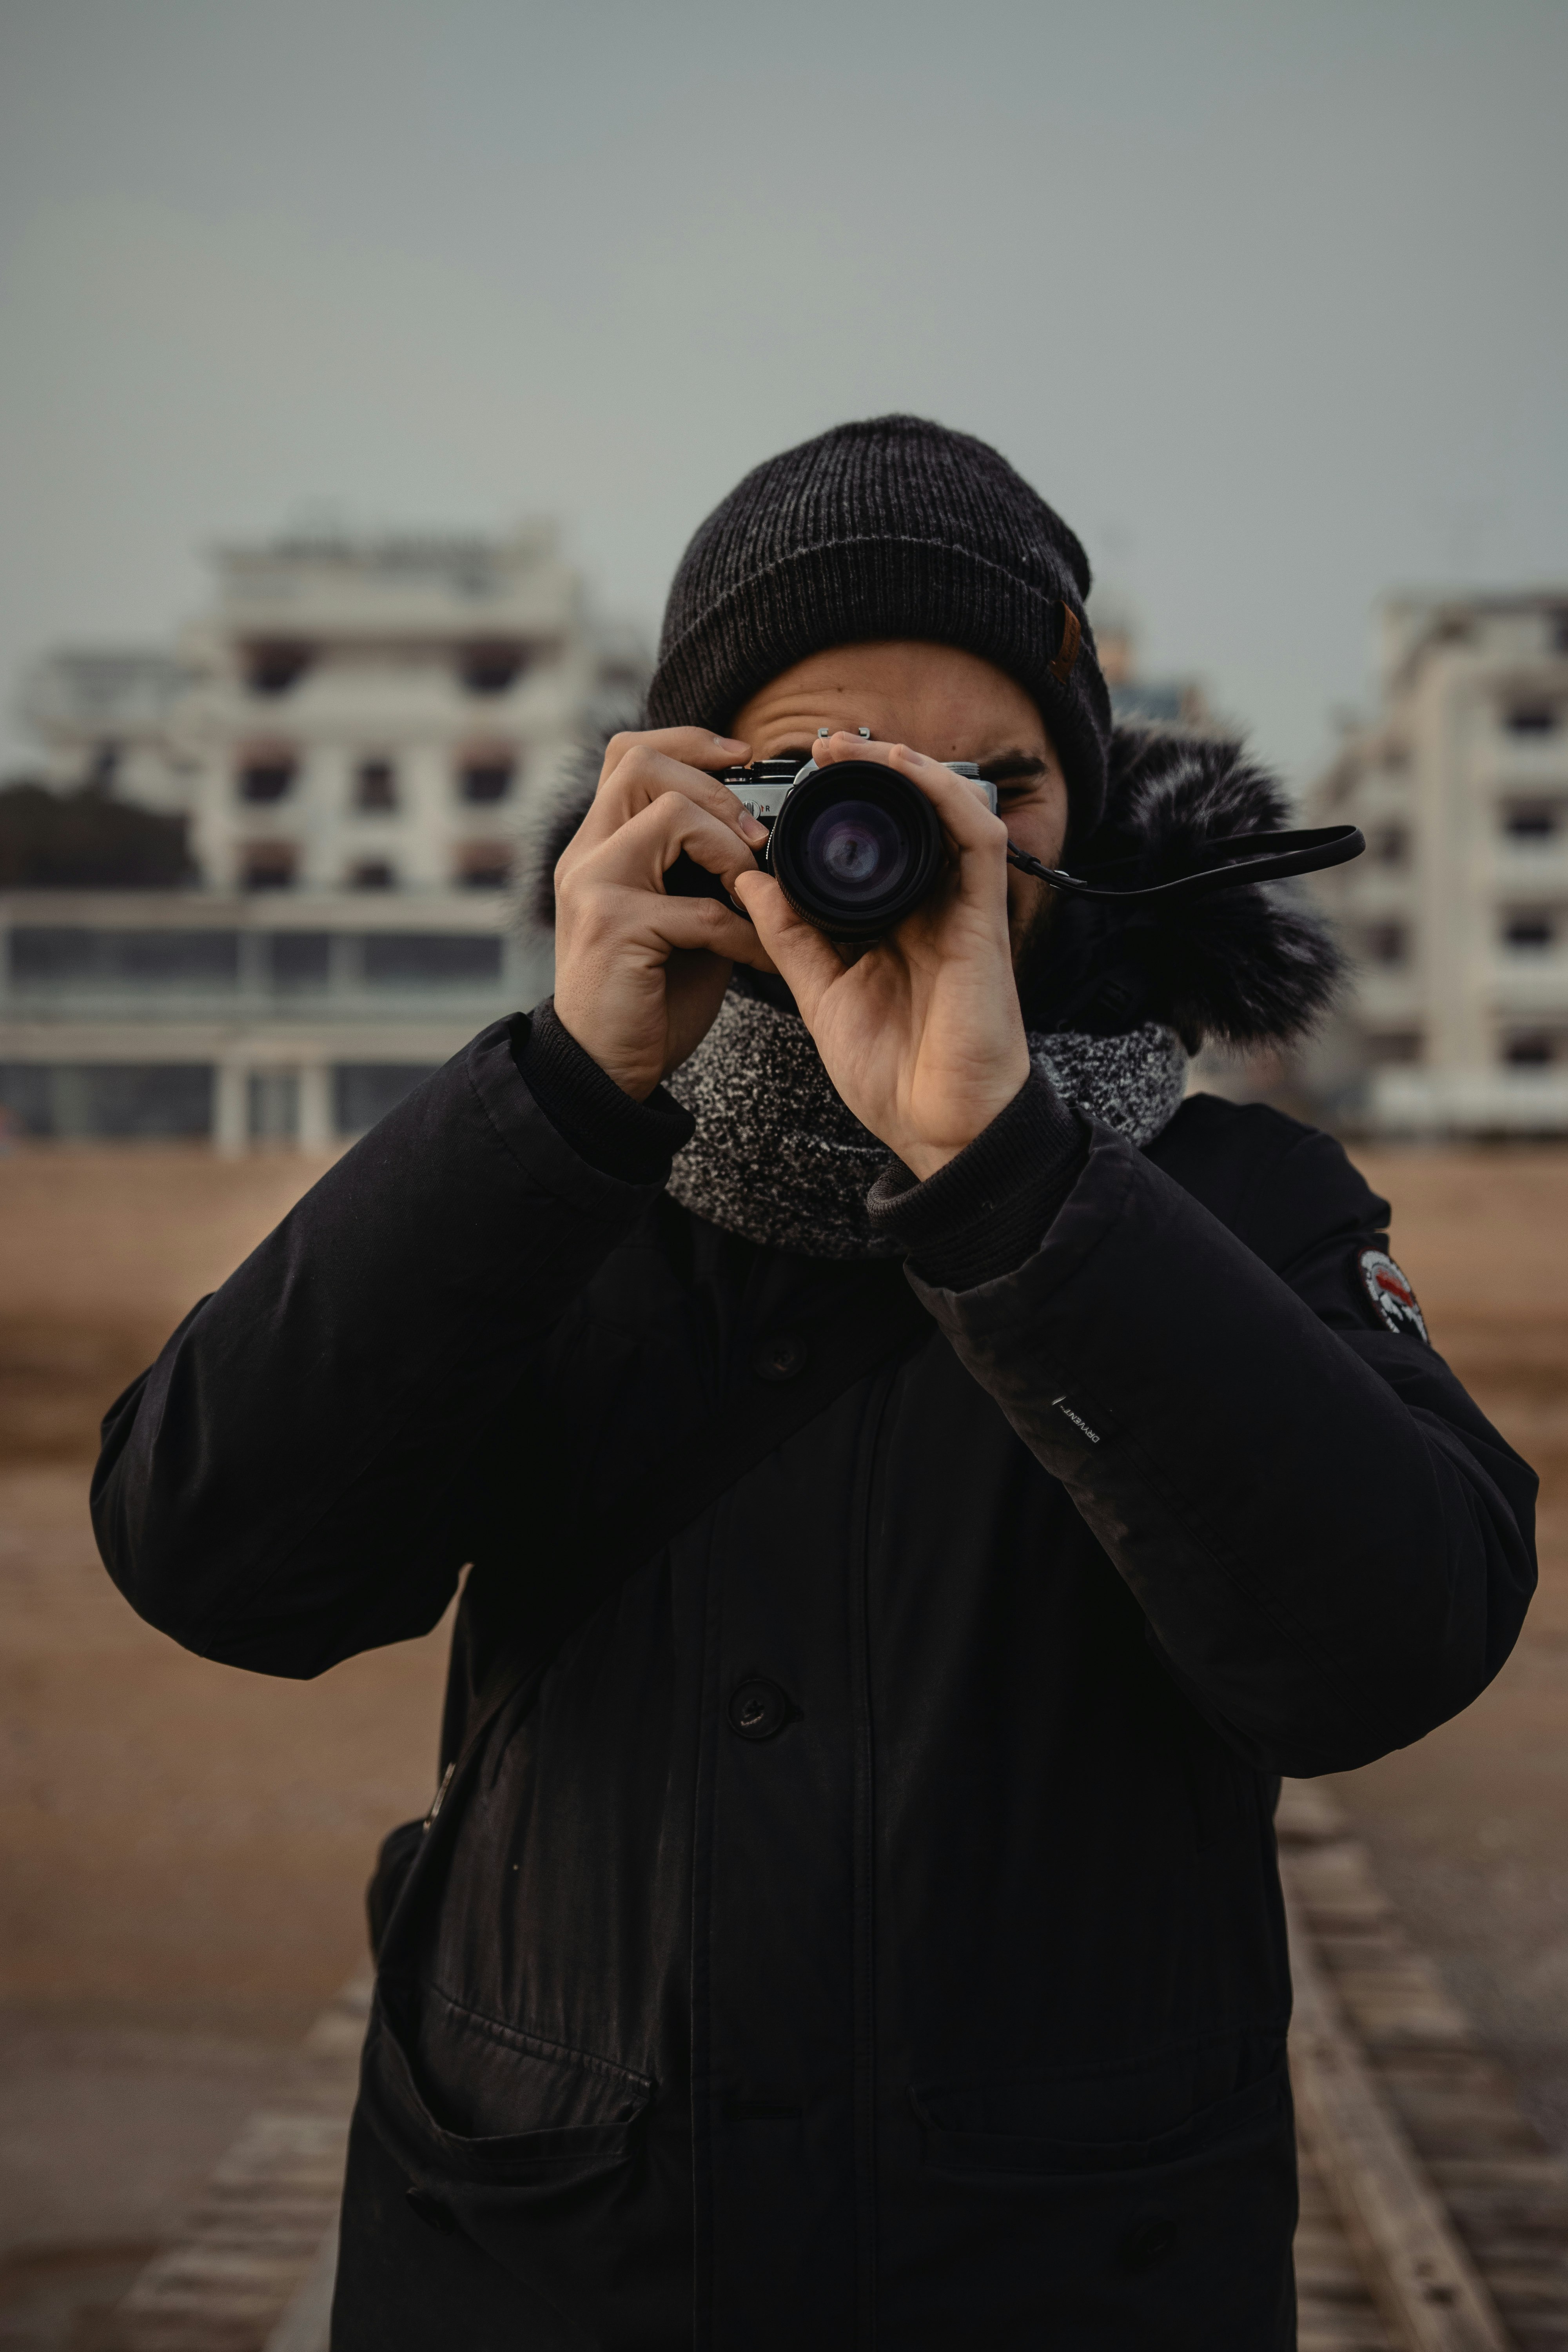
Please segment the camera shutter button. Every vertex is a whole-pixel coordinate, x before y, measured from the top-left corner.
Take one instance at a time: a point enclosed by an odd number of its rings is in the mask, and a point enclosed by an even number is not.
[[[786,1726],[794,1711],[784,1691],[764,1677],[750,1677],[738,1684],[730,1697],[727,1713],[731,1728],[740,1737],[755,1742],[770,1739]]]
[[[756,1349],[752,1358],[752,1370],[758,1378],[772,1382],[781,1382],[794,1378],[805,1368],[809,1351],[805,1341],[796,1335],[784,1334],[763,1342]]]

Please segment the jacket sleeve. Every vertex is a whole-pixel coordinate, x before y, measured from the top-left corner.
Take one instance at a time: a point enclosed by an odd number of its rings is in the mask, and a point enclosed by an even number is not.
[[[1084,1171],[1038,1246],[1011,1272],[963,1291],[911,1279],[964,1363],[1070,1497],[1142,1607],[1152,1640],[1194,1702],[1260,1769],[1305,1776],[1352,1767],[1415,1739],[1469,1704],[1509,1656],[1534,1585],[1533,1475],[1488,1423],[1438,1356],[1415,1335],[1387,1330],[1352,1277],[1361,1249],[1386,1247],[1385,1213],[1330,1139],[1279,1122],[1291,1141],[1231,1230],[1149,1158],[1097,1127]]]
[[[109,1571],[138,1612],[193,1651],[277,1675],[310,1676],[353,1652],[424,1633],[440,1618],[468,1552],[461,1514],[467,1471],[501,1416],[526,1431],[527,1382],[550,1328],[659,1191],[668,1161],[647,1181],[628,1181],[584,1159],[541,1108],[518,1069],[513,1024],[489,1028],[340,1160],[228,1280],[185,1318],[153,1366],[110,1408],[92,1495],[95,1532]]]

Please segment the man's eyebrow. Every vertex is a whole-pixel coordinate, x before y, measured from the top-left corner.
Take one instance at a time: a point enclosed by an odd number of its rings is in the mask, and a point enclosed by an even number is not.
[[[1019,750],[1004,752],[979,763],[979,773],[984,781],[998,784],[1008,782],[1034,780],[1047,772],[1047,761],[1042,755]]]

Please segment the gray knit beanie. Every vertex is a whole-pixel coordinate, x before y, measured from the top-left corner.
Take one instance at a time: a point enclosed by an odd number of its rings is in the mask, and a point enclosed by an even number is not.
[[[748,698],[798,660],[836,645],[882,638],[929,639],[981,655],[1010,676],[1035,698],[1065,768],[1075,839],[1091,833],[1103,805],[1111,711],[1085,611],[1091,569],[1079,539],[996,451],[979,440],[913,416],[891,415],[838,426],[755,467],[709,517],[688,545],[671,587],[646,708],[648,726],[702,725],[724,733]]]

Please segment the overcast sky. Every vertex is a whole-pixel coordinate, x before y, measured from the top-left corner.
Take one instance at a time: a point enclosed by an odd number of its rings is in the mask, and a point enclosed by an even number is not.
[[[1568,581],[1567,5],[1555,0],[0,0],[0,689],[8,707],[23,660],[52,643],[158,642],[203,598],[203,548],[326,512],[365,524],[493,528],[530,512],[556,512],[604,604],[654,630],[669,572],[693,525],[748,465],[843,416],[912,408],[992,438],[1079,530],[1101,574],[1136,600],[1150,667],[1192,669],[1299,781],[1325,751],[1332,709],[1365,696],[1373,601],[1391,584]]]

